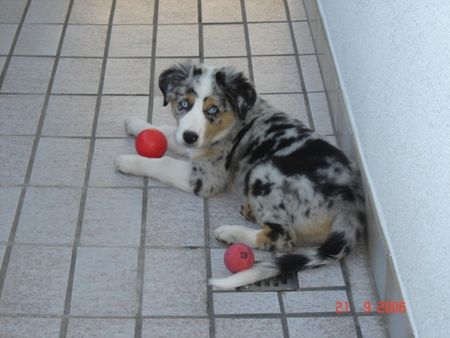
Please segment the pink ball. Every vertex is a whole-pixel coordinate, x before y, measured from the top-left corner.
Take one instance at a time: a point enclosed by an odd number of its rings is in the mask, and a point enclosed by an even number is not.
[[[163,156],[167,149],[167,140],[164,134],[160,131],[156,129],[147,129],[140,132],[137,136],[135,142],[135,146],[136,150],[139,155],[151,158],[159,158]]]
[[[240,243],[236,243],[228,247],[224,255],[224,262],[227,269],[233,273],[239,272],[248,269],[252,267],[255,260],[253,250],[249,246]]]

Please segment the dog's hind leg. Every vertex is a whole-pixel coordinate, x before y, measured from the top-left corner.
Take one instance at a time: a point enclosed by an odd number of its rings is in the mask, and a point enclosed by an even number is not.
[[[236,225],[223,225],[216,229],[215,234],[216,239],[227,244],[236,243],[243,243],[253,248],[268,250],[274,250],[292,252],[295,247],[295,234],[286,226],[274,223],[267,222],[263,224],[262,229],[253,229],[248,227]]]

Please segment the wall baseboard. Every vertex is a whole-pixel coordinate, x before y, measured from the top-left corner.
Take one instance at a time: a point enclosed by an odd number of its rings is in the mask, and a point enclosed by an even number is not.
[[[343,151],[354,161],[358,163],[360,168],[365,191],[367,210],[367,218],[368,222],[366,234],[366,239],[372,274],[377,293],[381,301],[390,301],[397,302],[405,299],[405,294],[402,289],[392,258],[391,251],[379,218],[372,191],[362,164],[361,150],[358,146],[355,138],[353,126],[350,119],[346,103],[332,52],[318,5],[316,0],[303,0],[316,50],[329,103],[331,115],[338,144]],[[404,313],[384,314],[388,332],[391,337],[418,337],[412,317],[408,311]]]

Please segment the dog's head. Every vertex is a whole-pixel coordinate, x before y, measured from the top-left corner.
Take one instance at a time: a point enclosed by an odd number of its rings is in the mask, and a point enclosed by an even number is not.
[[[164,71],[159,77],[159,86],[164,96],[164,105],[171,104],[173,114],[177,121],[176,142],[194,148],[202,148],[216,142],[229,134],[239,119],[244,120],[247,112],[254,104],[256,100],[256,93],[253,87],[243,75],[232,68],[214,68],[201,64],[184,63],[176,65]]]

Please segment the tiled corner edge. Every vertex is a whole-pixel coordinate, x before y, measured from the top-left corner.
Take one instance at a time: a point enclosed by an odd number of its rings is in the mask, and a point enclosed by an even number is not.
[[[311,30],[316,50],[330,107],[331,115],[338,144],[351,159],[357,162],[361,170],[362,178],[365,191],[367,208],[367,219],[368,223],[366,235],[369,257],[376,289],[381,300],[390,301],[406,300],[406,295],[402,288],[396,268],[392,258],[390,247],[381,224],[367,175],[362,164],[360,150],[354,135],[352,125],[349,120],[349,115],[336,68],[318,5],[316,0],[303,0]],[[390,337],[414,337],[419,335],[409,308],[406,313],[388,314],[384,315]]]

